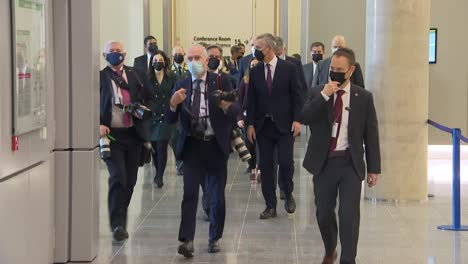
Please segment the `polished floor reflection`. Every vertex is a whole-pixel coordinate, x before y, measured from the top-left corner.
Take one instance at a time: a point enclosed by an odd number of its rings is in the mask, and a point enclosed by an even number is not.
[[[320,263],[323,253],[323,248],[314,213],[312,178],[301,166],[305,149],[297,141],[295,152],[295,193],[297,208],[295,215],[289,215],[285,212],[283,203],[278,203],[278,218],[271,220],[262,220],[258,219],[260,213],[264,208],[260,185],[251,184],[245,171],[246,166],[233,155],[229,163],[229,175],[226,190],[227,208],[226,225],[220,253],[214,254],[207,254],[208,223],[204,221],[200,209],[198,218],[195,245],[195,258],[187,260],[176,254],[178,244],[177,237],[180,215],[180,204],[182,197],[182,178],[175,175],[173,157],[170,158],[165,176],[165,186],[161,189],[155,189],[152,185],[153,170],[150,165],[140,169],[138,181],[129,212],[129,227],[130,239],[122,244],[113,244],[108,226],[107,203],[107,171],[103,165],[101,172],[101,194],[99,255],[93,263],[137,264],[155,263],[159,264],[172,263],[228,263],[232,264],[263,263],[293,264]],[[449,148],[430,148],[429,159],[429,190],[435,197],[423,204],[375,204],[362,200],[361,228],[357,262],[366,264],[385,263],[419,264],[452,263],[468,263],[468,233],[439,231],[436,227],[443,224],[451,224],[451,171],[450,162],[451,154]],[[468,225],[468,149],[464,148],[462,158],[462,224]]]

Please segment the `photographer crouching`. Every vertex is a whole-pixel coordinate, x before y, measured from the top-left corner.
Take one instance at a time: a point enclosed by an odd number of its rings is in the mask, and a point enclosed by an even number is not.
[[[114,240],[122,241],[128,238],[127,225],[127,211],[137,179],[137,174],[141,159],[141,154],[144,148],[144,142],[149,141],[149,131],[144,124],[143,120],[150,116],[150,110],[143,105],[153,98],[150,92],[145,90],[134,68],[123,65],[126,53],[122,44],[115,41],[109,41],[103,49],[103,56],[109,64],[100,73],[100,114],[101,158],[105,161],[110,175],[109,180],[108,204],[109,210],[110,224]]]
[[[177,83],[174,90],[166,116],[168,121],[173,123],[180,119],[181,128],[176,149],[176,154],[184,163],[183,179],[184,183],[184,189],[181,220],[178,240],[182,242],[178,249],[178,253],[188,258],[193,256],[194,248],[193,243],[195,232],[199,189],[199,185],[203,183],[206,176],[206,191],[209,195],[209,218],[210,219],[208,253],[215,253],[220,251],[218,240],[222,237],[225,220],[225,189],[227,177],[227,167],[228,159],[231,149],[231,135],[236,122],[236,118],[241,109],[237,103],[223,100],[217,96],[213,96],[218,88],[218,83],[222,81],[224,91],[228,92],[233,89],[215,73],[207,72],[208,56],[204,47],[200,45],[195,45],[187,50],[187,58],[191,75]]]

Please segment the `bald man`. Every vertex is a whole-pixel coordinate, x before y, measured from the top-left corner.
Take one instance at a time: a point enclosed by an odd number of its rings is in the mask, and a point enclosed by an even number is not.
[[[179,232],[179,239],[181,243],[177,252],[187,258],[193,257],[194,248],[193,243],[195,233],[196,219],[199,191],[199,185],[206,183],[205,189],[209,197],[209,236],[208,253],[215,253],[220,251],[218,240],[222,238],[225,220],[225,188],[227,177],[227,168],[228,158],[231,150],[230,137],[241,109],[237,102],[218,101],[211,95],[217,90],[219,78],[217,74],[207,71],[208,65],[208,55],[204,47],[200,45],[195,45],[187,50],[187,59],[190,75],[176,84],[170,102],[170,107],[166,115],[168,122],[174,123],[180,120],[180,131],[176,150],[177,158],[183,160],[184,164],[183,179],[184,185],[181,220]],[[232,90],[226,82],[222,89],[227,92]]]
[[[327,84],[330,80],[329,74],[330,70],[330,67],[332,56],[330,56],[317,64],[316,74],[314,75],[312,83],[312,87]],[[356,62],[355,66],[355,70],[350,79],[351,83],[360,87],[365,88],[363,76],[360,64]],[[336,51],[341,48],[346,48],[346,41],[344,37],[345,36],[337,35],[332,40],[331,44],[332,54]]]

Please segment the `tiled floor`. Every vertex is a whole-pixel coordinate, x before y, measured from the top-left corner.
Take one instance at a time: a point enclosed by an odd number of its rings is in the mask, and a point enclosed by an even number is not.
[[[258,220],[259,213],[265,208],[260,185],[251,185],[245,172],[245,165],[233,155],[229,163],[228,183],[226,188],[227,212],[225,232],[221,243],[222,251],[217,254],[207,254],[208,223],[203,221],[201,212],[198,218],[195,245],[195,258],[187,260],[176,254],[178,244],[177,237],[180,215],[180,204],[182,197],[182,177],[175,176],[173,158],[169,160],[164,189],[154,189],[151,183],[154,171],[148,166],[140,169],[138,181],[130,208],[129,223],[130,240],[123,244],[113,244],[108,226],[107,203],[107,172],[104,165],[102,169],[101,192],[101,202],[99,255],[93,263],[137,264],[135,263],[220,263],[241,264],[254,263],[259,264],[320,263],[323,253],[323,248],[314,213],[312,177],[300,166],[305,150],[296,146],[295,155],[296,169],[295,180],[296,214],[288,216],[283,207],[283,203],[278,203],[278,218],[271,220]],[[451,224],[451,184],[450,152],[448,148],[430,148],[429,157],[429,190],[435,196],[426,203],[397,205],[362,201],[360,238],[357,263],[373,264],[378,263],[426,264],[468,263],[468,232],[450,232],[437,230],[437,226],[443,224]],[[462,224],[468,224],[468,148],[463,148],[462,173]]]

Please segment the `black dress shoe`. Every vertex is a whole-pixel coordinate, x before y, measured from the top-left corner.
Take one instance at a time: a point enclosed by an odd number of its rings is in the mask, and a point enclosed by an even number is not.
[[[290,214],[294,213],[296,208],[296,205],[294,197],[293,198],[292,193],[287,199],[286,197],[285,204],[285,210]]]
[[[193,241],[185,241],[187,242],[183,242],[180,246],[179,244],[178,251],[178,253],[182,255],[186,258],[190,258],[193,257],[194,248],[193,243]]]
[[[220,251],[220,248],[218,240],[212,240],[214,241],[209,241],[208,248],[208,253],[216,253]]]
[[[162,178],[156,177],[155,177],[153,182],[154,186],[158,188],[162,188],[164,185]]]
[[[113,230],[113,239],[119,242],[124,240],[128,238],[129,237],[128,233],[123,227],[119,226]]]
[[[261,219],[266,219],[273,218],[277,216],[276,209],[271,208],[267,208],[261,213],[260,218]]]
[[[285,200],[285,195],[284,191],[280,190],[280,195],[279,196],[280,200]]]

